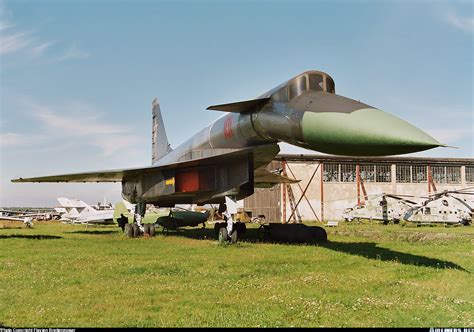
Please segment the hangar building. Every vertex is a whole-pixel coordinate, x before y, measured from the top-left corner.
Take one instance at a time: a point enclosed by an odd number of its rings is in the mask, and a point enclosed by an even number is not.
[[[280,184],[271,188],[255,189],[255,193],[244,200],[244,209],[252,211],[252,216],[265,215],[267,221],[296,221],[299,217],[303,221],[317,220],[321,221],[334,220],[341,220],[344,209],[352,207],[373,195],[384,193],[399,195],[427,196],[437,191],[452,190],[474,187],[474,158],[431,158],[409,157],[344,157],[324,155],[303,155],[281,154],[269,165],[268,170],[279,170],[282,174],[302,181],[292,184]]]

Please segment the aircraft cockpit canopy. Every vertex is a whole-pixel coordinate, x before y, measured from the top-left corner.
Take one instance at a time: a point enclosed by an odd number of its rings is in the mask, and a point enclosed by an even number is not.
[[[306,91],[321,91],[335,94],[335,85],[333,80],[330,76],[323,72],[311,71],[312,72],[307,72],[300,75],[291,80],[284,86],[272,95],[272,97],[275,101],[279,101],[286,102],[300,95]]]

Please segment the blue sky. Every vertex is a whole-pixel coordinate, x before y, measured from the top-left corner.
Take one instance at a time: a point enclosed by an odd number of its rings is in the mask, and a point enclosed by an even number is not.
[[[151,161],[151,101],[155,96],[159,98],[170,144],[175,147],[221,114],[204,109],[210,105],[249,99],[306,70],[315,69],[327,72],[335,79],[337,93],[366,103],[398,116],[425,130],[441,142],[460,147],[456,149],[439,148],[415,155],[445,157],[474,157],[473,60],[474,14],[472,2],[396,1],[43,1],[19,1],[0,1],[0,64],[1,68],[0,139],[0,206],[24,205],[53,206],[58,196],[79,197],[91,203],[106,198],[114,202],[120,199],[120,185],[100,184],[11,184],[10,178],[149,165]],[[284,145],[284,152],[300,151]]]

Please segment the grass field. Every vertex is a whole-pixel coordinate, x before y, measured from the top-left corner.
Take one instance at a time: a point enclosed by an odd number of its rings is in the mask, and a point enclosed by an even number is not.
[[[210,225],[207,229],[191,229],[167,236],[159,235],[154,238],[126,238],[115,227],[90,227],[37,222],[33,229],[0,229],[0,326],[56,327],[199,326],[324,326],[328,327],[351,326],[438,326],[474,327],[474,226],[452,228],[436,227],[403,227],[399,225],[345,225],[328,229],[329,242],[318,245],[288,245],[256,242],[256,229],[249,230],[249,239],[234,246],[217,244]]]

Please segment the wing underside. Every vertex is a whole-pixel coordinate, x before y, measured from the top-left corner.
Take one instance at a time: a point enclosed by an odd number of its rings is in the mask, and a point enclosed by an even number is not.
[[[78,183],[87,182],[119,182],[139,176],[153,175],[157,172],[175,169],[183,169],[197,167],[208,166],[225,163],[234,160],[240,156],[245,156],[249,155],[253,158],[254,169],[257,169],[269,163],[279,152],[279,148],[277,144],[269,144],[250,148],[238,149],[232,152],[209,157],[182,162],[156,166],[152,166],[139,168],[135,168],[74,173],[46,176],[23,178],[22,177],[11,180],[13,182],[44,182],[67,183],[74,182]],[[275,181],[274,177],[260,171],[256,171],[260,179],[264,175],[267,180],[271,181]]]

